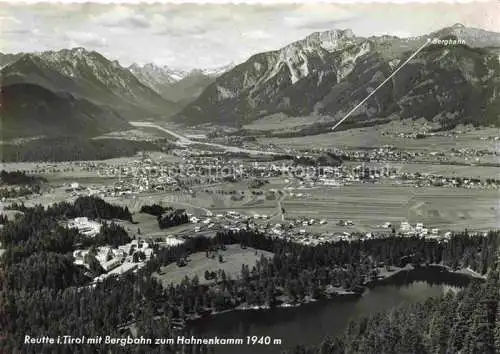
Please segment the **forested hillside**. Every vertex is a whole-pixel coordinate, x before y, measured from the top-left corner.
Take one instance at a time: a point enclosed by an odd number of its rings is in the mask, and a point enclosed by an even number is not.
[[[1,145],[2,153],[0,157],[3,162],[22,162],[45,161],[52,161],[56,162],[63,161],[96,160],[103,160],[117,157],[132,156],[141,151],[168,151],[172,146],[170,142],[164,139],[160,139],[154,142],[146,141],[137,141],[121,139],[89,139],[84,137],[64,136],[50,137],[27,141],[21,144],[7,143]]]

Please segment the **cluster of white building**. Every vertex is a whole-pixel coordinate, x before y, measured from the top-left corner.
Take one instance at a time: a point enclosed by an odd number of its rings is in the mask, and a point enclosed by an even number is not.
[[[132,240],[131,242],[117,247],[105,246],[97,247],[97,254],[94,256],[106,273],[100,275],[94,278],[94,282],[102,281],[103,279],[112,275],[118,275],[141,268],[150,260],[153,255],[154,251],[151,243],[141,240]],[[89,268],[88,260],[86,257],[91,250],[87,249],[85,250],[75,250],[73,254],[75,264],[84,266]],[[172,236],[168,236],[159,244],[164,247],[174,247],[186,241]],[[145,257],[141,259],[134,259],[134,254],[141,251]]]
[[[401,221],[399,229],[400,233],[406,236],[416,236],[430,238],[449,239],[451,236],[451,231],[444,232],[444,233],[437,228],[430,228],[424,227],[424,224],[420,222],[415,224],[413,227],[409,222]],[[383,225],[383,227],[388,228],[392,227],[391,223],[388,222]]]
[[[111,248],[110,246],[97,247],[97,253],[95,257],[104,270],[108,271],[120,265],[127,255],[123,250]],[[75,260],[74,263],[80,265],[89,266],[85,257],[89,254],[90,250],[74,250],[73,255]]]
[[[89,237],[95,237],[99,233],[102,226],[99,222],[94,221],[90,220],[86,217],[78,217],[73,219],[68,222],[68,228],[75,228],[83,235]]]
[[[439,234],[439,229],[437,228],[433,228],[429,230],[428,228],[425,228],[423,223],[416,223],[414,227],[409,223],[405,221],[403,221],[400,225],[400,230],[402,234],[408,235],[429,236],[436,236],[436,238]]]
[[[106,246],[97,247],[97,254],[94,256],[101,266],[107,273],[97,277],[101,279],[112,274],[121,274],[134,268],[141,267],[144,263],[150,259],[153,254],[153,250],[150,244],[136,240],[131,240],[133,241],[117,248]],[[86,257],[90,251],[88,248],[87,250],[75,250],[73,254],[75,261],[73,263],[89,267]],[[145,259],[138,262],[134,262],[134,254],[140,251],[145,255]]]
[[[176,237],[170,236],[169,236],[164,239],[166,240],[162,242],[162,245],[169,247],[174,247],[179,245],[185,242],[185,240]]]

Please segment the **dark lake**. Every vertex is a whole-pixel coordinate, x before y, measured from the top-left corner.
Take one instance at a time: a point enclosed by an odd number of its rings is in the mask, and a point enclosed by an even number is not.
[[[268,336],[272,339],[281,339],[282,345],[225,345],[216,346],[216,354],[252,354],[281,353],[282,349],[300,344],[312,345],[320,343],[325,337],[339,335],[345,330],[349,321],[358,317],[366,316],[374,312],[387,310],[393,307],[415,302],[423,301],[431,297],[439,296],[447,291],[456,291],[465,286],[471,279],[467,276],[448,272],[436,267],[418,269],[400,273],[391,278],[370,287],[362,296],[355,298],[346,298],[340,297],[329,300],[324,300],[296,307],[266,310],[235,311],[197,320],[190,325],[191,334],[199,338],[209,338],[217,336],[224,338],[241,338],[246,339],[247,336]]]

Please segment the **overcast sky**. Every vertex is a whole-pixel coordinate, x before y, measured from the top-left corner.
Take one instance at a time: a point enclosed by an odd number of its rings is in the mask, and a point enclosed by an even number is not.
[[[142,64],[149,62],[181,69],[204,68],[215,68],[232,62],[239,63],[258,52],[276,49],[316,31],[351,28],[357,35],[364,36],[386,34],[409,36],[424,34],[458,22],[470,26],[483,28],[500,32],[500,2],[453,4],[409,4],[401,5],[379,4],[343,5],[333,4],[279,5],[205,5],[185,4],[127,5],[71,4],[17,5],[2,3],[0,7],[0,51],[10,53],[48,50],[80,46],[97,51],[112,59],[117,59],[123,66],[135,62]]]

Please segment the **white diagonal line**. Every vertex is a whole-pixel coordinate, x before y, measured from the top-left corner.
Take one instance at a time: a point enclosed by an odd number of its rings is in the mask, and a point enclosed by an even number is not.
[[[344,121],[356,110],[362,105],[373,95],[399,71],[422,50],[432,41],[429,37],[426,42],[419,48],[402,64],[388,77],[378,86],[364,99],[350,111],[339,121],[331,128],[332,131],[336,128]]]

